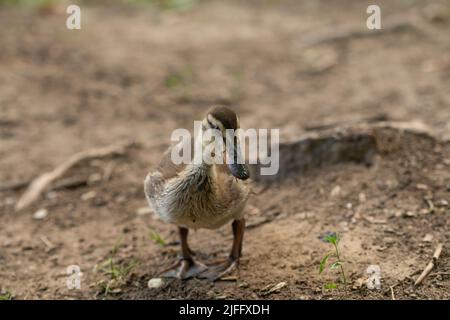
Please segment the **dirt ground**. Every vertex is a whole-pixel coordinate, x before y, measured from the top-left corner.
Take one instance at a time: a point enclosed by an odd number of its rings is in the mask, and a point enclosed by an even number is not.
[[[0,191],[0,294],[18,299],[167,299],[450,299],[450,255],[448,251],[450,217],[450,4],[446,1],[379,1],[386,30],[378,35],[368,34],[365,28],[367,1],[201,1],[184,10],[118,5],[82,5],[82,30],[66,30],[64,4],[43,10],[0,6],[0,182],[5,190]],[[250,228],[246,231],[243,258],[238,277],[212,283],[197,278],[186,281],[170,280],[158,289],[148,289],[147,282],[178,258],[177,231],[142,209],[147,206],[143,191],[143,178],[158,162],[174,128],[193,128],[193,120],[199,120],[211,105],[225,105],[239,112],[242,128],[279,128],[284,141],[340,126],[352,126],[381,120],[424,123],[429,133],[377,128],[375,154],[371,162],[339,161],[305,170],[291,163],[289,174],[268,184],[254,182],[255,194],[251,197],[247,211]],[[25,187],[4,188],[14,182],[27,181],[51,169],[77,152],[129,140],[139,143],[124,156],[90,161],[73,168],[64,178],[85,181],[68,188],[50,190],[28,208],[15,212],[14,207]],[[191,232],[190,243],[202,262],[227,255],[232,239],[229,225],[218,230]],[[341,234],[341,252],[349,288],[323,289],[326,283],[339,281],[336,269],[319,274],[319,262],[331,246],[320,239],[330,231]],[[412,284],[430,260],[439,242],[445,245],[436,267],[420,286]],[[381,290],[368,290],[364,284],[370,264],[381,268]],[[82,271],[81,290],[68,290],[66,268],[77,264]],[[388,29],[390,21],[398,22],[406,16],[410,21],[401,27]],[[36,220],[35,211],[47,208],[48,215]],[[334,38],[352,29],[363,32]],[[269,288],[282,282],[286,284],[272,293]]]

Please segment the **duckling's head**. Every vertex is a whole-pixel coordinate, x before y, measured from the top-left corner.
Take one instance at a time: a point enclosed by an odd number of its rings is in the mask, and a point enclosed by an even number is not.
[[[230,109],[222,106],[215,107],[212,107],[207,113],[202,123],[205,130],[210,129],[218,130],[222,135],[224,143],[226,147],[225,150],[229,159],[227,164],[231,174],[238,179],[245,180],[250,177],[249,171],[247,165],[244,163],[236,130],[240,129],[239,119],[236,113]]]

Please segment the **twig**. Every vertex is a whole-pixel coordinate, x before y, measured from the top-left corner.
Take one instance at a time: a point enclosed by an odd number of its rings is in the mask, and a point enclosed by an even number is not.
[[[416,286],[420,284],[429,274],[436,264],[438,260],[443,248],[443,244],[441,242],[437,247],[433,255],[432,259],[428,264],[421,274],[415,282],[414,285]]]
[[[238,277],[236,276],[230,276],[226,277],[221,277],[220,280],[223,281],[237,281],[238,279]]]
[[[46,236],[42,235],[41,237],[40,235],[40,240],[50,249],[54,248],[54,246]]]
[[[397,282],[389,287],[389,289],[384,290],[383,293],[385,295],[389,292],[391,292],[391,297],[392,295],[392,290],[398,286],[398,285],[402,284],[402,280],[397,280]]]
[[[360,38],[383,35],[389,33],[407,30],[413,30],[418,32],[422,31],[415,21],[408,15],[401,15],[388,20],[384,23],[382,28],[378,30],[371,30],[364,27],[354,28],[349,27],[338,29],[334,28],[327,30],[321,34],[316,34],[310,37],[305,38],[303,45],[305,47],[348,40],[354,38]]]
[[[265,219],[260,220],[256,222],[247,224],[246,227],[246,229],[250,229],[255,228],[268,223],[272,222],[276,217],[276,216],[272,217],[269,217]]]
[[[23,209],[33,203],[49,185],[66,173],[70,169],[81,162],[89,159],[100,158],[115,155],[121,155],[125,154],[127,148],[131,147],[134,144],[129,142],[123,144],[104,147],[80,152],[74,155],[51,171],[45,173],[34,179],[17,203],[15,209],[17,211]]]
[[[392,300],[396,300],[393,288],[394,288],[394,286],[390,286],[390,288]]]

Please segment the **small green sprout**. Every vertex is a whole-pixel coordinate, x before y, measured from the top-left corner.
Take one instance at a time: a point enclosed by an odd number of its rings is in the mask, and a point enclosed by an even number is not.
[[[137,260],[133,260],[129,262],[125,261],[117,262],[116,256],[118,252],[123,239],[122,237],[118,239],[113,247],[109,256],[105,261],[95,266],[94,271],[97,272],[99,271],[103,276],[106,276],[106,279],[102,279],[95,284],[98,285],[100,293],[102,293],[106,296],[111,293],[120,292],[120,287],[125,284],[129,275],[133,269],[137,266],[138,262]]]
[[[163,10],[174,10],[183,11],[188,10],[197,5],[199,1],[197,0],[145,0],[147,1],[140,0],[140,2],[146,2],[155,6]]]
[[[150,229],[150,233],[149,236],[151,240],[157,244],[162,247],[166,245],[166,241],[162,238],[160,234],[155,231],[154,229]]]
[[[191,66],[187,65],[168,74],[164,81],[166,88],[171,89],[183,87],[187,86],[192,79],[193,72]]]
[[[320,262],[319,271],[320,275],[325,269],[330,258],[334,258],[335,260],[333,263],[329,264],[329,269],[332,270],[338,269],[340,272],[340,277],[345,289],[347,288],[347,279],[344,270],[343,265],[343,261],[341,260],[339,247],[340,237],[338,234],[334,233],[333,234],[329,234],[325,236],[324,241],[333,245],[334,249],[325,255]],[[330,290],[335,289],[339,286],[335,283],[327,283],[324,288]]]
[[[0,292],[0,301],[8,300],[12,300],[13,298],[13,297],[12,293],[8,291],[3,291],[5,292]]]

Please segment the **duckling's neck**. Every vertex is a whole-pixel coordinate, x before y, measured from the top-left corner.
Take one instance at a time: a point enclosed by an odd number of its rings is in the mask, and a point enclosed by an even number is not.
[[[199,164],[193,163],[187,166],[183,180],[184,180],[183,184],[190,185],[189,190],[195,190],[203,194],[209,194],[215,189],[214,187],[216,179],[215,178],[215,165],[209,165],[203,162]]]
[[[210,143],[209,141],[205,141],[197,136],[194,143],[195,143],[194,159],[190,165],[188,165],[188,172],[196,176],[205,176],[211,179],[215,178],[215,169],[214,160],[208,152],[208,148],[207,148]]]

